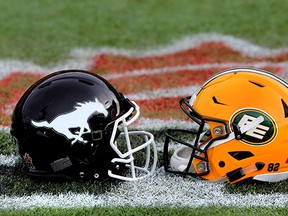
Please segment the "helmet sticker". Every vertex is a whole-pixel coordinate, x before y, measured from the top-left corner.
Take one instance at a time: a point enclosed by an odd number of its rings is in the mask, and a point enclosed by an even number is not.
[[[250,108],[244,108],[246,109],[241,109],[235,112],[230,119],[230,124],[231,130],[233,130],[232,123],[233,123],[237,124],[240,128],[244,126],[253,121],[260,116],[264,118],[264,119],[261,123],[254,127],[243,133],[241,141],[247,144],[254,145],[264,145],[269,143],[273,141],[275,138],[277,134],[277,125],[275,121],[270,115],[263,111],[258,109]]]
[[[91,131],[90,126],[89,128],[88,120],[92,114],[96,112],[101,113],[106,117],[108,116],[108,112],[102,103],[101,103],[95,98],[96,100],[82,103],[77,103],[72,111],[58,116],[50,122],[45,121],[31,121],[32,125],[36,127],[41,127],[50,128],[69,139],[72,139],[71,144],[72,145],[78,141],[83,143],[87,143],[87,141],[83,139],[82,135],[86,133],[90,133]],[[76,128],[79,127],[79,130],[72,133],[70,129]]]
[[[27,153],[25,153],[23,157],[24,162],[27,167],[29,168],[27,169],[34,170],[35,170],[35,165],[34,167],[33,162],[31,156]]]

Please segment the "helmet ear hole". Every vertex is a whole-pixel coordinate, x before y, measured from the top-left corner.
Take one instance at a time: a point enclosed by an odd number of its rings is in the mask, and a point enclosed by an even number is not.
[[[220,161],[218,164],[220,168],[221,166],[221,168],[225,167],[225,162],[224,161]]]

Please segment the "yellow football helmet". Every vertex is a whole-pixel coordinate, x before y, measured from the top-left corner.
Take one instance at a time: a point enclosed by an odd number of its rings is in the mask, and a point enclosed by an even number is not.
[[[180,107],[193,121],[191,130],[173,129],[167,130],[164,148],[164,165],[165,171],[198,177],[212,181],[226,181],[233,183],[248,179],[270,182],[277,182],[288,178],[288,83],[271,73],[262,70],[241,68],[228,70],[218,73],[205,82],[199,91],[191,96],[184,98],[180,101]]]

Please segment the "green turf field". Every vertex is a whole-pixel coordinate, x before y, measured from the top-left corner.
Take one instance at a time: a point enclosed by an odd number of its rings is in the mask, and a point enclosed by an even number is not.
[[[126,48],[139,48],[143,49],[162,44],[167,44],[176,39],[201,33],[213,32],[240,37],[255,43],[270,47],[282,47],[288,45],[288,30],[287,26],[288,18],[287,14],[288,6],[287,1],[283,0],[272,1],[252,0],[235,1],[225,0],[209,0],[197,1],[183,0],[179,1],[169,0],[134,0],[120,0],[94,1],[90,0],[80,1],[68,0],[58,1],[52,0],[30,1],[13,0],[0,2],[0,7],[2,11],[0,15],[0,58],[23,59],[43,64],[49,64],[66,59],[72,47],[91,48],[107,46]]]
[[[204,0],[200,1],[182,0],[110,0],[104,1],[86,0],[82,1],[68,0],[57,1],[53,0],[25,1],[15,0],[0,1],[0,60],[13,60],[30,61],[39,65],[47,66],[68,60],[72,48],[89,48],[110,47],[143,50],[169,44],[186,36],[193,36],[203,33],[217,33],[225,35],[234,36],[265,47],[276,48],[288,48],[288,14],[288,2],[284,0],[273,1],[253,0],[232,1],[228,0]],[[31,209],[17,210],[12,209],[0,210],[0,215],[288,215],[288,207],[234,207],[218,205],[192,208],[167,206],[161,207],[143,207],[137,206],[117,207],[57,208],[47,207]],[[110,184],[101,185],[72,183],[44,183],[34,182],[21,174],[20,169],[21,165],[17,164],[14,168],[1,166],[0,175],[1,193],[10,196],[29,195],[39,192],[53,194],[69,192],[85,192],[95,194],[102,194],[109,190]],[[282,195],[287,195],[288,181],[275,184],[251,184],[225,185],[224,191],[232,195],[240,195],[253,194],[257,195],[278,193]],[[7,132],[0,132],[0,154],[5,155],[17,154],[16,148]],[[158,142],[163,141],[163,131],[153,131]],[[161,166],[161,155],[159,155],[159,166]]]

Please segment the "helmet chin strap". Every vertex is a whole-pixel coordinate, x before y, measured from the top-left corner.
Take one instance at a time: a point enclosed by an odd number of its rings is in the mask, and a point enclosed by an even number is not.
[[[241,167],[231,171],[227,173],[226,174],[226,175],[217,179],[213,180],[213,182],[222,183],[229,181],[229,182],[233,182],[241,178],[247,174],[256,171],[260,170],[266,165],[262,162],[256,162],[256,163],[250,166],[249,166],[242,168]]]

